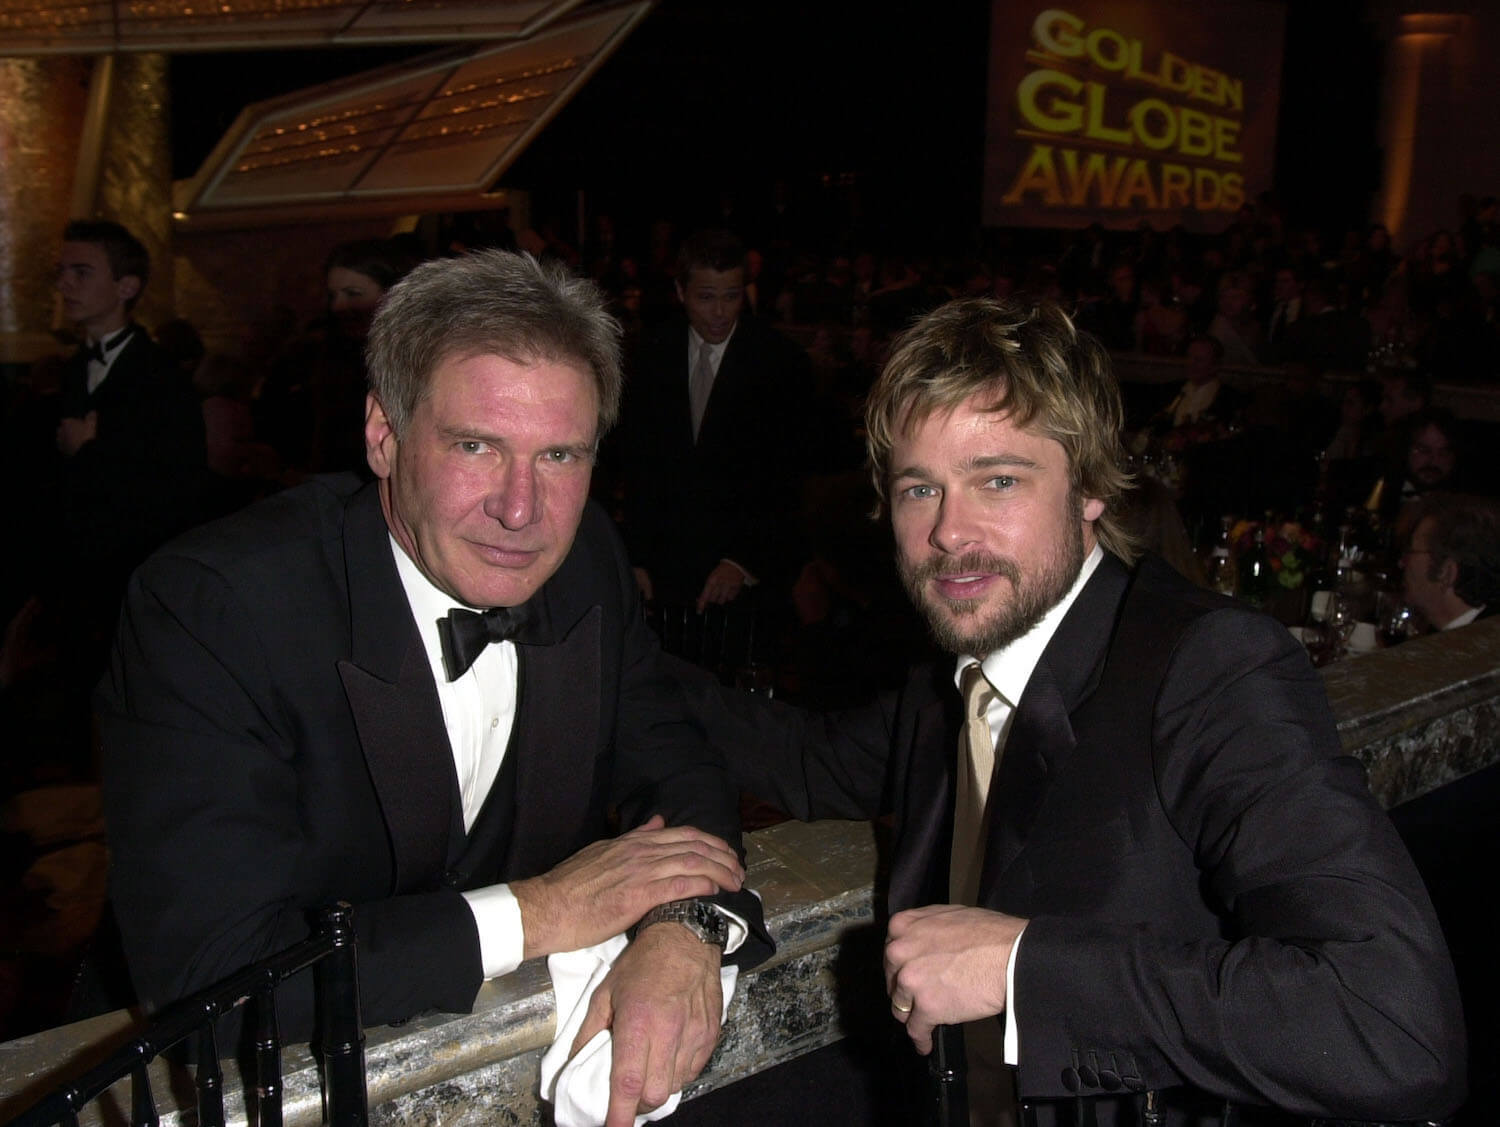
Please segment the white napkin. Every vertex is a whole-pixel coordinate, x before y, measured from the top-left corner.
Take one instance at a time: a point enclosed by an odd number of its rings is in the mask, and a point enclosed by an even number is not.
[[[612,1037],[607,1029],[596,1034],[570,1061],[567,1054],[586,1016],[589,1000],[628,942],[622,934],[588,948],[548,956],[548,968],[556,998],[557,1030],[552,1044],[543,1057],[540,1070],[541,1096],[553,1104],[556,1127],[601,1127],[608,1111]],[[727,1015],[737,979],[737,966],[721,967],[722,1021]],[[635,1118],[636,1126],[671,1115],[681,1101],[681,1092],[674,1092],[659,1108]]]

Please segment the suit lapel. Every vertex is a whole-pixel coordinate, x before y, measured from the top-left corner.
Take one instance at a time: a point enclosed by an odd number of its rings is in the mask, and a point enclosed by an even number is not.
[[[652,394],[658,397],[660,407],[653,410],[659,421],[655,424],[662,441],[668,442],[673,449],[691,452],[694,445],[691,408],[690,383],[693,360],[689,329],[686,323],[674,323],[674,327],[659,337],[652,354],[654,361],[652,370],[647,376],[655,389]]]
[[[595,751],[599,747],[601,716],[601,608],[593,604],[569,626],[555,616],[559,610],[554,599],[548,609],[558,635],[552,644],[519,646],[520,678],[515,734],[510,753],[516,761],[516,808],[509,869],[524,876],[570,852],[580,827],[574,819],[557,817],[557,811],[587,811],[594,788]]]
[[[1025,688],[1010,729],[991,790],[989,835],[979,894],[979,902],[988,904],[1022,850],[1039,813],[1077,743],[1070,716],[1097,686],[1131,573],[1116,557],[1106,554],[1052,637]]]
[[[989,834],[980,886],[980,901],[1020,853],[1053,778],[1075,746],[1075,738],[1061,690],[1044,660],[1038,664],[1024,692],[1021,706],[1017,709],[991,788]]]
[[[454,765],[432,673],[395,566],[376,487],[372,485],[356,493],[347,504],[344,532],[345,563],[350,599],[352,658],[339,663],[339,672],[391,840],[395,893],[430,887],[443,874],[453,819]]]
[[[890,910],[896,911],[946,898],[946,874],[951,852],[957,736],[962,714],[961,702],[950,683],[936,684],[948,671],[942,663],[935,663],[929,669],[934,683],[924,694],[927,702],[916,707],[901,809],[900,839],[894,850],[889,890]]]
[[[64,376],[64,413],[76,417],[82,417],[90,411],[102,409],[107,411],[117,403],[128,400],[133,393],[147,345],[144,330],[134,326],[131,335],[116,354],[105,378],[91,394],[87,388],[89,362],[85,350],[81,349],[70,358]]]

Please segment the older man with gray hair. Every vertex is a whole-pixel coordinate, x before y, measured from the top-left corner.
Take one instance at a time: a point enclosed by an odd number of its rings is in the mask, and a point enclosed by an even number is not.
[[[606,515],[587,500],[598,439],[615,420],[620,396],[619,331],[595,286],[523,256],[491,252],[422,265],[389,293],[371,328],[365,438],[373,485],[349,475],[318,479],[180,539],[149,560],[132,580],[101,702],[113,894],[134,982],[148,1003],[168,1002],[306,935],[308,912],[335,899],[354,904],[364,1012],[372,1024],[471,1007],[481,984],[532,957],[587,947],[636,926],[636,936],[596,994],[578,1043],[605,1026],[615,1030],[609,1123],[628,1123],[698,1074],[714,1047],[720,1015],[720,959],[726,947],[751,960],[770,948],[751,894],[742,891],[735,796],[658,666],[629,567]],[[313,1020],[309,993],[283,999],[283,1026],[306,1034]]]

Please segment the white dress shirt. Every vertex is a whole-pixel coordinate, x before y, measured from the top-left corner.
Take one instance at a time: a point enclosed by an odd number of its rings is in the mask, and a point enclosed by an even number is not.
[[[461,793],[465,831],[471,829],[502,767],[514,725],[518,683],[518,653],[511,640],[486,646],[470,668],[456,680],[448,681],[437,623],[456,607],[479,610],[459,603],[433,585],[392,537],[390,543],[400,579],[412,610],[435,681]],[[461,892],[474,917],[480,941],[482,973],[486,980],[515,971],[524,958],[524,928],[519,903],[507,884],[502,883]],[[730,927],[724,953],[733,954],[748,936],[748,925],[739,915],[715,905]]]
[[[107,377],[115,361],[123,351],[123,347],[133,336],[133,326],[127,325],[126,327],[106,336],[100,346],[105,359],[101,360],[90,357],[87,364],[87,391],[91,396]],[[88,341],[90,348],[96,342]]]
[[[1441,631],[1447,631],[1464,627],[1474,622],[1485,609],[1485,603],[1479,606],[1470,608],[1442,626]]]
[[[1060,624],[1103,558],[1102,549],[1096,545],[1085,560],[1072,586],[1032,629],[1006,647],[986,655],[981,664],[985,677],[996,690],[986,711],[998,767],[1017,706],[1037,664]],[[1004,1043],[1005,1062],[1014,1065],[1020,1058],[1014,999],[1014,973],[1024,927],[1011,948],[1006,973],[1007,1004]],[[955,670],[955,685],[959,683],[963,669],[976,659],[965,655],[957,660]]]
[[[471,829],[500,771],[514,726],[518,679],[518,656],[513,641],[488,645],[465,673],[450,683],[444,664],[438,622],[460,604],[432,584],[392,537],[390,542],[400,579],[412,610],[433,674],[459,784],[465,829]],[[506,883],[461,892],[473,913],[480,941],[482,971],[486,980],[511,972],[523,961],[524,935],[519,904]]]
[[[688,359],[687,371],[691,380],[691,374],[696,367],[703,348],[706,344],[710,351],[710,362],[715,380],[728,345],[738,327],[737,323],[723,341],[716,343],[706,342],[689,324]]]

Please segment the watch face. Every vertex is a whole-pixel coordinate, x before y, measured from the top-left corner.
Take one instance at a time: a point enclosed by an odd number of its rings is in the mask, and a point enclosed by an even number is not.
[[[683,920],[695,933],[701,941],[723,946],[727,938],[727,923],[719,912],[712,907],[696,900],[688,905],[684,905]]]

